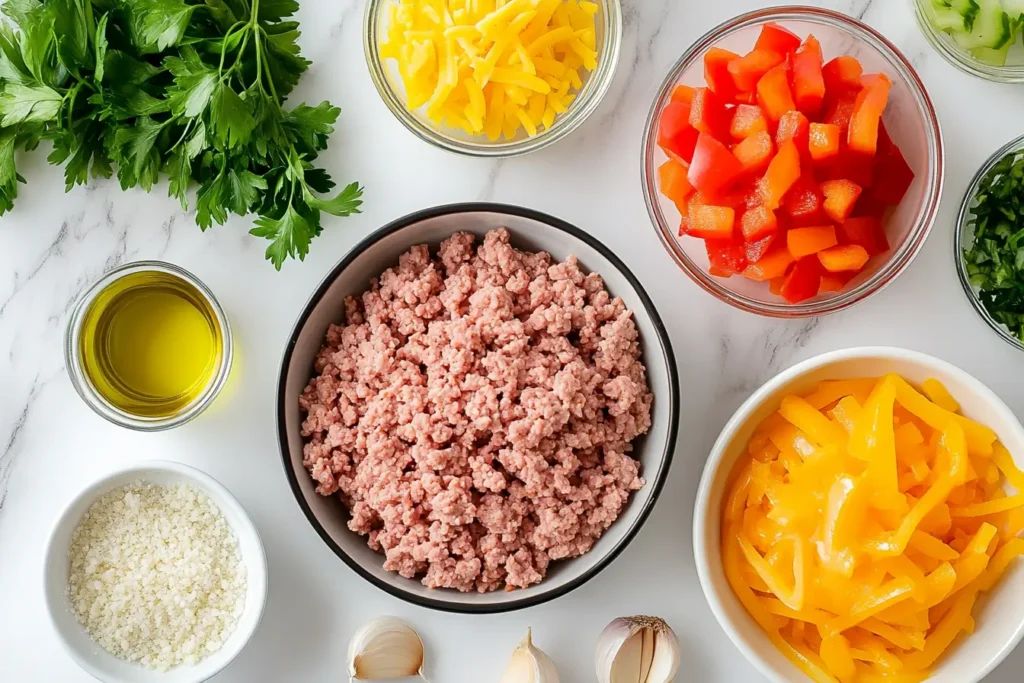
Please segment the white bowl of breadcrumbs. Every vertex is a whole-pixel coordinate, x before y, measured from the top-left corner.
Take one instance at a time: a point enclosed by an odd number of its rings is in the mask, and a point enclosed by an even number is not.
[[[214,676],[239,654],[257,628],[266,601],[267,577],[265,553],[256,527],[236,499],[218,481],[187,465],[153,460],[119,470],[90,485],[69,504],[56,523],[47,545],[44,584],[47,606],[57,634],[73,660],[92,676],[106,683],[198,683]]]

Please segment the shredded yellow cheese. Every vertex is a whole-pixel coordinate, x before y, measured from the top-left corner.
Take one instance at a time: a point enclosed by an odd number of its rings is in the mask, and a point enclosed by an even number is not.
[[[589,72],[597,67],[596,26],[597,3],[586,0],[396,0],[390,4],[380,47],[381,60],[395,60],[406,94],[406,107],[413,111],[423,108],[425,115],[437,125],[463,129],[468,135],[484,135],[491,141],[516,138],[522,128],[530,137],[552,126],[557,116],[565,112],[583,85],[582,70]]]

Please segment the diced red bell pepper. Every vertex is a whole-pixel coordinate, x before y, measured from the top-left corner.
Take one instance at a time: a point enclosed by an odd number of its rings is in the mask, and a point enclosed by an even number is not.
[[[764,25],[757,41],[756,40],[755,49],[762,49],[775,52],[783,55],[793,52],[800,46],[801,42],[800,38],[795,34],[787,29],[776,23],[772,22]]]
[[[735,210],[729,207],[724,207],[702,204],[691,199],[689,210],[689,228],[687,234],[703,239],[712,239],[727,240],[733,238],[735,221]]]
[[[882,220],[886,211],[887,205],[878,200],[872,194],[864,192],[860,197],[852,213],[852,217],[872,217]]]
[[[705,55],[704,60],[704,72],[705,80],[709,88],[724,101],[731,101],[736,94],[737,90],[727,65],[740,57],[736,53],[716,47],[711,47]]]
[[[758,102],[764,111],[767,118],[770,122],[778,122],[785,113],[796,108],[790,88],[785,64],[779,64],[768,71],[758,82],[756,87]]]
[[[785,275],[768,279],[769,291],[777,296],[781,296],[782,288],[786,280]]]
[[[783,277],[794,260],[790,253],[784,246],[780,247],[776,246],[755,262],[751,262],[744,271],[744,276],[754,281],[767,281]],[[772,290],[775,294],[779,292]]]
[[[836,223],[843,223],[851,214],[862,192],[862,187],[851,181],[846,179],[827,180],[820,185],[825,198],[823,206],[826,215]]]
[[[832,272],[858,271],[869,261],[869,254],[864,247],[854,244],[847,245],[837,245],[818,252],[818,258],[825,270]]]
[[[822,118],[822,123],[837,125],[844,134],[847,131],[852,117],[856,102],[856,96],[851,94],[845,94],[829,100],[826,105],[824,114]]]
[[[771,69],[784,61],[783,54],[762,49],[755,49],[746,55],[736,58],[729,63],[728,70],[731,75],[736,89],[740,92],[750,92],[754,91],[759,80]]]
[[[754,242],[746,242],[744,247],[747,263],[756,263],[762,259],[765,255],[778,236],[777,233],[771,233]]]
[[[689,122],[697,131],[711,135],[723,142],[729,140],[729,127],[731,119],[731,114],[726,107],[725,100],[718,95],[711,89],[702,87],[695,90],[691,105]]]
[[[735,140],[742,140],[760,132],[764,132],[768,130],[767,122],[760,108],[755,105],[740,104],[733,111],[730,126],[730,135]]]
[[[801,169],[799,153],[794,142],[790,140],[781,145],[776,156],[771,160],[762,182],[762,196],[767,207],[772,210],[778,209],[785,195],[801,175]]]
[[[789,111],[783,115],[779,121],[775,139],[776,145],[780,146],[788,140],[793,140],[803,160],[809,157],[809,121],[805,115],[799,111]]]
[[[670,97],[672,102],[682,102],[688,104],[692,102],[694,91],[693,87],[685,85],[677,85],[673,90]]]
[[[688,170],[685,164],[675,159],[669,159],[658,168],[659,179],[659,187],[662,194],[675,203],[678,207],[686,205],[687,200],[694,190],[687,177]]]
[[[742,272],[747,267],[747,262],[745,246],[742,241],[733,239],[706,239],[705,246],[709,262],[712,268],[717,270],[716,274],[723,273],[730,275]]]
[[[679,102],[670,102],[665,108],[659,121],[658,144],[668,155],[689,163],[692,159],[699,133],[690,123],[691,106],[687,103]]]
[[[812,160],[816,163],[826,162],[837,157],[839,153],[841,140],[841,129],[836,124],[811,123],[809,127],[809,153]]]
[[[851,217],[839,226],[839,235],[843,244],[859,245],[865,249],[868,254],[872,256],[884,253],[889,249],[888,243],[885,237],[881,219],[874,216]]]
[[[784,212],[791,217],[793,226],[804,227],[817,224],[822,224],[825,220],[823,210],[824,197],[818,184],[809,173],[803,173],[784,196],[782,205]]]
[[[819,292],[837,292],[842,291],[853,277],[854,273],[838,273],[824,272],[821,277],[821,283],[819,288]]]
[[[700,133],[689,169],[688,176],[691,185],[706,196],[713,197],[726,191],[743,172],[742,164],[727,147],[710,135]]]
[[[888,152],[894,144],[885,125],[884,121],[880,121],[879,126],[879,131],[878,142],[876,150],[876,154],[884,154]]]
[[[822,72],[826,93],[835,96],[842,94],[855,93],[859,91],[861,87],[862,66],[858,60],[851,56],[838,56],[824,65]]]
[[[891,82],[883,73],[865,79],[865,85],[857,97],[847,133],[847,142],[850,150],[868,155],[874,155],[877,149],[881,117],[887,105]]]
[[[773,157],[774,147],[771,137],[767,132],[763,131],[744,139],[733,148],[733,154],[740,163],[745,174],[757,174],[762,172],[767,168]]]
[[[807,37],[803,44],[794,54],[792,65],[793,95],[797,109],[809,116],[816,116],[821,109],[825,93],[825,84],[823,78],[823,63],[822,50],[818,41],[812,35]]]
[[[840,144],[840,154],[834,159],[823,166],[822,175],[825,180],[834,180],[845,179],[851,181],[859,186],[864,190],[871,188],[873,184],[873,172],[874,160],[872,156],[855,152],[848,148],[845,141],[841,139]]]
[[[807,300],[816,296],[820,288],[822,269],[817,258],[812,255],[798,260],[789,272],[781,286],[780,293],[789,303],[797,303]]]
[[[884,154],[880,149],[874,163],[872,195],[879,201],[887,205],[896,206],[902,201],[913,182],[915,174],[905,159],[900,149],[891,142]]]
[[[766,207],[762,205],[747,210],[740,216],[740,226],[743,237],[747,242],[755,242],[778,231],[779,223],[775,213]],[[750,259],[754,262],[758,259]]]
[[[836,232],[832,225],[824,226],[797,228],[789,230],[786,234],[787,247],[794,258],[801,258],[815,254],[838,244]]]

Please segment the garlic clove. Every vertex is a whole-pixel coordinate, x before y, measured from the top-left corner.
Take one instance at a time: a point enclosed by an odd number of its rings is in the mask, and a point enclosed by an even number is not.
[[[600,635],[595,661],[599,683],[671,683],[679,668],[679,651],[678,640],[668,625],[660,618],[639,616],[614,619]]]
[[[512,656],[500,683],[559,683],[558,675],[553,663],[543,651],[533,645],[532,640],[532,629],[528,628],[526,636],[513,652]]]
[[[423,677],[424,653],[423,643],[416,631],[404,621],[395,617],[381,617],[366,624],[354,634],[348,648],[349,674],[351,679],[364,681],[389,680],[414,676]]]

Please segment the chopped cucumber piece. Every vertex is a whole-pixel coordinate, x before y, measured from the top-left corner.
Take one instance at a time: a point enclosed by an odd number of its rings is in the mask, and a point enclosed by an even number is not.
[[[1003,11],[1000,0],[978,0],[978,9],[971,32],[954,32],[953,37],[960,46],[966,49],[986,48],[997,50],[1012,43],[1014,39],[1014,32],[1016,28],[1016,22],[1011,22],[1009,15]]]
[[[950,7],[964,17],[964,21],[967,31],[972,30],[976,18],[979,10],[979,6],[977,0],[951,0]]]
[[[998,49],[984,48],[974,48],[969,50],[970,54],[978,61],[985,64],[1000,67],[1006,65],[1007,57],[1011,44],[1008,44],[1003,47]]]
[[[929,9],[930,19],[931,23],[939,30],[947,32],[966,33],[970,30],[967,24],[965,17],[955,10],[949,7],[938,7],[933,4]]]

